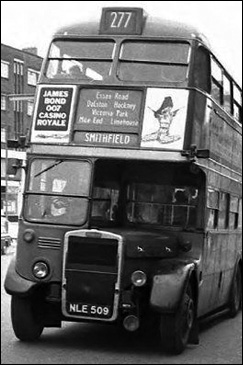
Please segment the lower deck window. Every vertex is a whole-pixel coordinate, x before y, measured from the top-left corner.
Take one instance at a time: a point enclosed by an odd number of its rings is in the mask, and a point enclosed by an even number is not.
[[[178,226],[183,227],[192,226],[196,227],[196,215],[197,211],[196,209],[198,198],[198,190],[191,187],[179,187],[163,185],[141,184],[133,184],[128,187],[127,214],[128,221],[132,223],[147,223],[168,226]]]
[[[105,226],[107,224],[112,224],[112,226],[137,225],[146,225],[187,228],[199,228],[202,224],[202,215],[199,210],[199,204],[202,194],[201,189],[199,189],[200,183],[194,180],[200,179],[199,175],[195,178],[186,167],[178,167],[178,165],[141,162],[124,162],[98,161],[95,166],[95,178],[92,196],[91,217],[91,225]]]

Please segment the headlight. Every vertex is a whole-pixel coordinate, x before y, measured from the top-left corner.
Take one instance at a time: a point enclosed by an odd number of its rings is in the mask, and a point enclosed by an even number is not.
[[[49,269],[47,264],[43,262],[36,262],[34,266],[33,267],[33,273],[35,277],[39,279],[43,279],[47,277],[49,273]]]
[[[147,281],[147,277],[145,273],[142,271],[139,270],[134,272],[133,273],[131,276],[131,280],[134,285],[138,287],[139,287],[143,286],[146,282]]]

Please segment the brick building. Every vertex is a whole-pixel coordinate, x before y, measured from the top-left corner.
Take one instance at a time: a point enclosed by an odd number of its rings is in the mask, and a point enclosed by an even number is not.
[[[7,45],[1,44],[1,209],[2,213],[7,214],[10,219],[16,219],[19,212],[20,206],[19,202],[21,186],[21,171],[15,176],[6,176],[6,162],[7,158],[18,158],[25,159],[25,152],[16,149],[6,148],[6,139],[18,139],[19,136],[27,134],[31,124],[33,108],[33,98],[43,59],[37,55],[37,48],[31,48],[20,50]],[[21,94],[20,100],[11,98],[17,94]]]

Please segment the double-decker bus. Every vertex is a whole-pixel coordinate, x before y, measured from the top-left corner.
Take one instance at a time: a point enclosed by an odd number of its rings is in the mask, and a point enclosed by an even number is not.
[[[189,343],[198,343],[198,319],[226,307],[230,315],[235,316],[241,307],[242,264],[241,247],[242,200],[241,193],[241,89],[212,51],[207,40],[195,29],[189,26],[150,17],[140,8],[103,8],[100,20],[62,28],[54,35],[44,62],[37,90],[32,128],[27,150],[26,177],[16,256],[10,264],[5,281],[5,290],[12,296],[11,307],[12,324],[16,337],[23,341],[37,340],[45,327],[60,327],[62,321],[118,324],[130,331],[137,331],[149,322],[155,337],[159,328],[161,348],[174,353],[181,353]]]

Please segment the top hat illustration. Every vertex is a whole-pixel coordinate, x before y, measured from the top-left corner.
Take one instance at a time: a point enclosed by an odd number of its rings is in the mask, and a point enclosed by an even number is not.
[[[156,110],[154,110],[149,107],[153,112],[154,113],[154,117],[157,118],[161,116],[165,110],[169,108],[172,109],[173,107],[173,102],[171,97],[170,96],[166,96],[168,97],[165,97],[159,109],[155,111]]]
[[[154,111],[154,115],[156,118],[161,115],[164,113],[162,112],[166,110],[165,109],[169,108],[173,108],[173,104],[172,99],[169,95],[168,97],[165,97],[163,102],[162,103],[160,107],[157,111]]]

